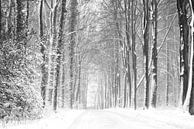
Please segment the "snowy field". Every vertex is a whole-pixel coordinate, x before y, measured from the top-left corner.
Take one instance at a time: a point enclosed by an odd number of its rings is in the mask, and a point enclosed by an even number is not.
[[[190,116],[190,115],[179,110],[139,110],[135,111],[127,109],[108,109],[104,110],[63,110],[59,111],[56,113],[46,113],[46,114],[42,119],[33,121],[14,122],[8,123],[10,124],[5,125],[1,123],[0,128],[1,129],[57,129],[194,129],[194,116]]]

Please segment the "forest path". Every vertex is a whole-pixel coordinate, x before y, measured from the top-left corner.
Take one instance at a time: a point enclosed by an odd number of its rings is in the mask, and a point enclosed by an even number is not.
[[[70,109],[64,110],[62,109],[56,112],[45,112],[45,113],[42,119],[38,119],[33,121],[29,120],[25,121],[21,121],[20,123],[15,122],[13,123],[11,122],[6,125],[3,126],[0,121],[0,129],[194,129],[194,116],[191,116],[187,113],[185,113],[181,110],[172,109],[166,110],[167,109],[162,110],[158,109],[156,110],[150,109],[152,110],[137,110],[135,111],[131,109],[112,108],[114,109],[96,110],[68,110]]]
[[[185,127],[185,125],[174,123],[169,122],[156,119],[152,118],[152,117],[141,114],[134,113],[128,114],[106,110],[89,110],[87,111],[76,118],[69,127],[68,129],[194,129],[193,127]]]

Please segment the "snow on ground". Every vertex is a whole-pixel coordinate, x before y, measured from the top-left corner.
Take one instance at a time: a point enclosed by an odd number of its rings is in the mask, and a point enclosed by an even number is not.
[[[42,119],[33,121],[28,121],[22,122],[18,124],[14,123],[9,124],[3,127],[6,129],[194,129],[194,116],[190,116],[189,114],[185,113],[184,113],[180,110],[174,109],[166,110],[168,109],[162,110],[139,110],[135,111],[130,109],[124,109],[116,108],[116,109],[94,110],[61,110],[57,112],[59,113],[47,113]],[[0,129],[1,129],[2,126],[0,124]]]
[[[143,129],[152,129],[151,126],[154,129],[194,129],[194,116],[189,115],[188,113],[184,113],[182,110],[178,109],[160,109],[154,110],[156,109],[144,110],[138,110],[136,111],[128,109],[120,109],[114,110],[116,109],[110,109],[110,111],[120,115],[122,115],[122,117],[128,117],[132,118],[136,120],[140,123],[146,123]],[[135,129],[137,128],[132,128]],[[139,129],[141,129],[140,127]]]
[[[45,113],[43,118],[39,120],[29,121],[15,122],[11,122],[6,125],[5,125],[0,122],[0,129],[64,129],[68,128],[73,121],[80,115],[85,112],[82,110],[60,110],[56,112],[58,113],[51,112],[47,112]]]

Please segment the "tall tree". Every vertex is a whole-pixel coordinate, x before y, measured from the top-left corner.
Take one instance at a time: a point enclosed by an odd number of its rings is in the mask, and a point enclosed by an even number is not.
[[[126,39],[126,43],[123,43],[123,59],[124,57],[123,62],[124,66],[126,69],[125,81],[124,98],[124,107],[126,106],[127,94],[127,84],[128,86],[128,103],[129,107],[131,106],[132,90],[132,86],[131,71],[130,58],[131,48],[130,31],[130,24],[131,20],[130,13],[131,11],[130,10],[131,2],[126,0],[124,0],[125,18],[125,31]]]
[[[179,21],[180,35],[180,82],[181,86],[180,95],[180,105],[184,105],[183,104],[185,100],[188,86],[188,72],[189,74],[188,67],[188,52],[189,46],[188,44],[189,28],[187,14],[187,7],[188,1],[186,0],[177,0],[177,5]]]
[[[57,55],[56,64],[57,62],[56,71],[56,79],[55,83],[56,82],[54,90],[54,109],[56,112],[57,106],[57,96],[58,88],[60,84],[60,79],[61,63],[62,53],[63,53],[62,51],[64,46],[62,41],[63,37],[63,32],[64,26],[65,22],[64,24],[65,19],[64,15],[66,11],[66,0],[62,0],[62,7],[61,14],[60,23],[58,37],[57,51]]]
[[[158,61],[157,52],[157,35],[158,31],[157,27],[158,11],[158,4],[157,0],[152,0],[151,3],[151,9],[152,13],[151,17],[152,23],[152,37],[153,41],[152,46],[152,65],[151,69],[152,67],[151,74],[151,87],[152,91],[151,96],[151,105],[152,107],[156,107],[157,93],[157,86],[158,88],[157,83],[157,59]]]
[[[49,96],[50,94],[50,100],[52,104],[52,95],[54,76],[53,70],[55,66],[54,62],[53,64],[55,58],[54,51],[53,51],[55,48],[56,39],[57,35],[56,26],[57,28],[57,14],[58,10],[59,2],[58,0],[52,0],[50,1],[50,5],[49,5],[47,0],[44,1],[48,9],[50,14],[49,17],[50,15],[49,21],[50,19],[49,30],[50,28],[49,34],[49,38],[50,38],[48,42],[49,42],[48,49],[48,73],[47,86],[47,90],[50,86]]]
[[[133,69],[133,82],[134,92],[133,90],[134,94],[134,109],[138,108],[137,107],[137,62],[136,47],[136,32],[135,28],[136,22],[135,23],[136,18],[135,20],[136,12],[136,8],[137,2],[136,2],[133,0],[131,2],[131,33],[132,49],[132,53]]]
[[[25,28],[25,16],[23,12],[24,6],[23,2],[20,0],[16,0],[17,12],[17,20],[16,35],[16,39],[18,43],[17,42],[17,47],[18,49],[22,49],[24,46],[22,45],[24,45],[22,41],[23,41],[25,37],[25,32],[24,34]]]
[[[69,68],[70,72],[69,70],[70,74],[69,72],[70,76],[70,80],[69,84],[70,88],[70,108],[73,108],[74,95],[73,90],[73,86],[74,70],[73,68],[74,64],[74,56],[75,52],[74,52],[76,40],[76,34],[75,29],[76,25],[77,9],[77,0],[71,0],[70,3],[70,15],[69,22],[70,26],[69,24],[70,41],[69,52],[70,50],[69,54],[70,62],[70,70]]]
[[[42,55],[43,61],[42,65],[41,66],[42,77],[41,84],[41,93],[43,100],[43,106],[45,106],[46,94],[47,77],[46,62],[46,55],[45,50],[46,50],[45,46],[44,37],[43,18],[43,1],[45,0],[41,0],[40,2],[39,15],[39,33],[41,45],[41,47],[40,51]]]
[[[149,21],[150,23],[149,18],[149,0],[143,0],[143,11],[144,15],[143,20],[143,38],[144,42],[143,47],[144,65],[145,77],[145,107],[148,108],[149,108],[149,100],[150,96],[149,95],[150,91],[149,84],[149,71],[148,66],[149,68],[148,64],[149,66],[149,54],[148,56],[149,52],[148,54],[149,50]]]
[[[194,2],[193,0],[189,0],[191,9],[191,13],[192,19],[190,24],[191,28],[191,38],[192,36],[191,41],[191,58],[190,62],[191,60],[190,66],[190,70],[191,68],[190,72],[191,72],[191,69],[192,71],[192,73],[191,73],[190,74],[189,82],[191,86],[192,84],[190,91],[191,89],[189,104],[189,113],[192,115],[194,115],[194,73],[193,75],[194,71],[194,58],[193,60],[194,52],[193,54],[194,48],[192,47],[194,47],[193,43],[194,45]]]
[[[193,66],[194,62],[194,58],[193,60],[194,52],[194,2],[193,0],[189,0],[190,5],[191,9],[191,20],[190,24],[191,28],[191,40],[190,51],[191,53],[189,61],[190,61],[189,64],[190,68],[189,69],[189,75],[188,84],[188,88],[185,100],[183,107],[186,110],[190,110],[188,111],[192,114],[194,114],[194,99],[193,101],[194,96],[193,93],[194,95],[193,88],[194,90],[193,80],[194,64]]]

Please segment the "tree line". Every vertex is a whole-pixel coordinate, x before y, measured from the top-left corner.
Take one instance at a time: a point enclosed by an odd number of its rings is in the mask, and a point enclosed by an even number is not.
[[[102,4],[101,15],[106,18],[101,20],[101,38],[105,40],[102,44],[109,48],[101,51],[105,51],[107,58],[110,54],[112,58],[111,60],[104,60],[106,67],[102,64],[100,69],[99,81],[103,83],[100,87],[97,103],[97,108],[103,108],[115,106],[124,107],[132,107],[135,109],[141,107],[145,109],[167,106],[168,107],[181,107],[183,110],[188,111],[193,115],[193,83],[192,79],[193,75],[192,69],[193,69],[193,44],[192,25],[193,27],[192,18],[192,0],[177,1],[149,0],[144,0],[140,1],[134,0],[129,1],[125,0],[117,0],[115,1],[103,1]]]
[[[40,117],[43,111],[50,108],[56,111],[59,107],[63,108],[67,107],[72,108],[87,108],[87,100],[89,76],[92,70],[97,71],[98,87],[95,100],[96,108],[102,108],[119,107],[128,108],[132,107],[135,109],[142,107],[146,109],[159,107],[162,106],[175,107],[179,106],[193,114],[194,108],[193,57],[193,18],[194,20],[193,8],[194,0],[173,0],[169,1],[161,0],[103,0],[99,1],[95,0],[0,0],[0,78],[0,118],[35,118]]]

